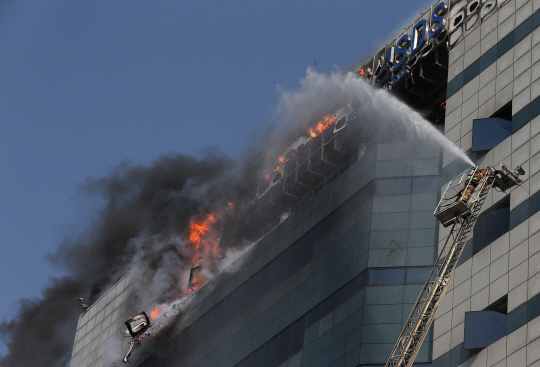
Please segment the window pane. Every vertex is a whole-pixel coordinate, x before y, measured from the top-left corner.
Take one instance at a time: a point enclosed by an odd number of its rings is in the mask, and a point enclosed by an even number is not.
[[[366,286],[367,282],[367,270],[356,277],[351,283],[351,296],[355,294]]]
[[[509,195],[502,199],[489,209],[480,215],[474,228],[473,245],[473,253],[477,253],[505,233],[509,231],[510,227],[510,198]]]
[[[259,366],[263,366],[264,362],[264,351],[265,347],[264,345],[258,349],[254,352],[252,354],[252,362],[251,366],[254,367]]]
[[[277,365],[276,362],[276,358],[278,343],[278,337],[276,336],[268,342],[266,343],[265,354],[264,363],[264,367],[274,367]]]
[[[279,340],[277,356],[277,365],[280,365],[288,359],[290,355],[291,342],[292,332],[292,326],[291,326],[282,331],[279,336]]]
[[[470,349],[485,348],[506,335],[507,331],[506,325],[507,323],[507,315],[493,311],[480,311],[476,312],[465,312],[465,328],[464,349]]]
[[[306,328],[308,328],[315,323],[321,318],[321,307],[320,305],[308,312],[307,318],[308,317],[307,321],[307,325]]]
[[[406,284],[423,284],[427,281],[432,268],[410,268],[408,269],[407,270],[407,277]],[[433,277],[437,276],[434,273]]]
[[[238,364],[237,367],[250,367],[251,365],[251,355],[250,355]]]
[[[291,347],[291,356],[295,354],[300,351],[303,347],[304,339],[304,332],[306,327],[306,323],[307,317],[305,316],[295,322],[293,326],[293,331]]]
[[[473,145],[472,150],[473,152],[486,150],[490,150],[492,149],[511,135],[512,126],[512,122],[499,118],[486,118],[484,119],[477,119],[473,120]]]
[[[350,297],[351,284],[350,283],[340,288],[336,293],[336,306],[340,305],[349,299]]]
[[[336,293],[333,293],[332,295],[325,300],[323,301],[322,308],[322,315],[323,317],[335,309],[336,295]]]
[[[369,277],[369,285],[383,285],[400,284],[404,284],[405,280],[405,269],[376,269],[374,270],[370,270]]]
[[[313,253],[313,241],[308,241],[304,238],[297,241],[289,248],[289,257],[288,262],[287,272],[289,276],[293,274],[310,261],[312,257]]]
[[[273,267],[273,272],[274,276],[273,287],[275,287],[285,280],[287,276],[287,272],[288,250],[286,250],[276,257],[274,261],[269,265]]]

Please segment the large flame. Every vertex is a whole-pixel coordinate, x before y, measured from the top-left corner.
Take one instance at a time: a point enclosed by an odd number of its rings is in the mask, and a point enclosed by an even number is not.
[[[310,138],[314,138],[316,137],[335,123],[337,118],[328,114],[321,119],[323,120],[318,121],[317,125],[315,127],[311,127],[308,131],[308,134],[312,137]]]
[[[189,239],[188,246],[193,254],[188,263],[192,266],[196,264],[202,256],[205,257],[209,255],[217,256],[218,252],[217,240],[215,234],[211,232],[217,221],[215,214],[207,214],[204,219],[196,219],[191,221],[189,225]]]
[[[183,258],[187,259],[187,265],[192,267],[200,261],[206,266],[210,266],[214,263],[219,252],[219,242],[218,240],[221,235],[221,220],[223,217],[214,213],[210,213],[201,218],[196,218],[191,220],[187,228],[187,243],[181,252]],[[209,273],[205,273],[201,272],[201,267],[197,266],[197,270],[192,272],[192,277],[189,283],[187,293],[184,289],[185,285],[181,285],[181,294],[185,296],[197,290],[206,284]],[[167,309],[167,304],[161,304],[154,307],[150,313],[150,319],[155,320],[163,314]],[[224,211],[231,211],[234,207],[235,203],[231,201],[226,204]],[[185,263],[179,271],[186,271]],[[172,258],[179,256],[178,251]]]

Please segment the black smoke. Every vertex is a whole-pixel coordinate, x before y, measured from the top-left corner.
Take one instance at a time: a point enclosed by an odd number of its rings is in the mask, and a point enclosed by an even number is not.
[[[66,277],[52,279],[48,288],[44,290],[41,298],[34,300],[22,299],[16,316],[13,320],[0,322],[0,336],[8,345],[8,353],[0,359],[0,367],[48,366],[63,367],[69,364],[78,317],[82,311],[78,306],[78,297],[84,297],[85,303],[91,304],[112,284],[125,274],[128,265],[138,253],[147,254],[148,267],[157,267],[160,251],[166,251],[167,247],[152,248],[156,241],[133,245],[134,239],[142,236],[165,239],[183,232],[192,217],[227,205],[229,201],[242,202],[242,198],[250,196],[258,164],[253,160],[238,169],[238,163],[218,152],[210,151],[201,159],[185,156],[180,154],[163,156],[150,166],[121,164],[109,176],[97,179],[88,179],[83,188],[84,194],[103,200],[105,204],[82,233],[77,235],[69,234],[59,245],[57,250],[47,258],[54,267],[64,270]]]

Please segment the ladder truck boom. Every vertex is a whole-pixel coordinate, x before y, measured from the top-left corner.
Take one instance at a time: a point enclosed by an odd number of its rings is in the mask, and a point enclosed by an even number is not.
[[[452,226],[450,232],[426,282],[423,287],[409,317],[406,322],[387,362],[385,367],[411,367],[434,319],[437,310],[449,286],[452,273],[479,216],[484,203],[492,187],[496,187],[503,191],[520,184],[522,180],[518,176],[525,174],[524,170],[519,166],[513,171],[502,162],[498,170],[491,166],[486,169],[472,168],[452,179],[443,194],[434,214],[445,227]]]

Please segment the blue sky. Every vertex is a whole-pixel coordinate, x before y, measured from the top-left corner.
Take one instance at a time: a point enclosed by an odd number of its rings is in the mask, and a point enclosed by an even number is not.
[[[425,0],[253,1],[28,1],[1,2],[0,7],[0,224],[2,256],[0,262],[1,318],[12,317],[16,311],[18,298],[38,296],[50,277],[62,274],[48,265],[44,258],[64,238],[84,227],[100,204],[81,195],[80,187],[87,177],[101,177],[122,162],[148,164],[163,154],[175,152],[198,156],[207,146],[215,146],[230,156],[238,157],[254,132],[271,122],[279,95],[276,85],[296,90],[307,69],[317,59],[317,71],[329,73],[337,66],[344,70],[351,63],[369,55],[433,3]],[[0,343],[0,354],[5,348]]]

